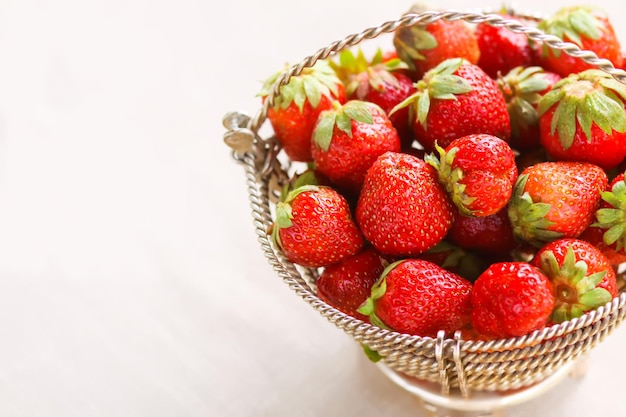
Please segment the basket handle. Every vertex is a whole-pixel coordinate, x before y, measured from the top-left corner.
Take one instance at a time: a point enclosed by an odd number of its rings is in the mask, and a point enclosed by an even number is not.
[[[534,27],[528,26],[516,20],[506,18],[499,14],[491,13],[467,12],[450,10],[441,12],[430,11],[414,14],[406,14],[396,20],[385,22],[378,26],[368,28],[359,33],[350,35],[319,50],[284,72],[279,76],[261,108],[249,122],[247,128],[256,133],[265,120],[269,109],[273,106],[282,86],[286,85],[292,77],[300,74],[306,68],[313,66],[318,60],[326,58],[349,47],[354,46],[366,39],[373,39],[385,33],[390,33],[400,28],[420,24],[426,25],[441,19],[451,21],[462,20],[473,24],[486,23],[494,26],[507,28],[513,32],[525,34],[529,39],[546,44],[550,48],[560,50],[608,73],[621,82],[626,83],[626,72],[620,69],[616,69],[610,61],[599,57],[591,51],[583,50],[576,44],[569,42],[565,42],[556,36],[548,34]],[[537,19],[536,15],[524,15],[520,14],[519,17],[524,18]]]
[[[267,118],[268,111],[275,103],[280,94],[281,87],[289,83],[290,79],[301,74],[304,68],[312,67],[318,60],[325,59],[334,54],[368,39],[373,39],[383,34],[391,33],[401,28],[418,24],[426,25],[442,19],[452,21],[462,20],[474,24],[485,23],[498,27],[505,27],[513,32],[525,34],[529,39],[546,44],[550,48],[562,51],[600,69],[611,75],[618,81],[626,84],[626,72],[613,66],[609,60],[599,57],[591,51],[583,50],[576,44],[564,41],[553,35],[548,34],[534,27],[526,25],[517,20],[508,19],[501,14],[478,12],[465,12],[453,10],[445,11],[426,11],[418,13],[408,13],[395,20],[391,20],[336,41],[312,54],[282,73],[277,79],[260,109],[252,118],[242,113],[234,112],[228,113],[223,120],[227,131],[224,135],[224,142],[233,149],[233,159],[242,162],[246,153],[254,153],[259,176],[264,177],[272,171],[272,160],[280,148],[273,138],[264,139],[259,136],[258,132]],[[507,10],[507,14],[528,20],[541,20],[537,14],[516,13],[512,10]]]

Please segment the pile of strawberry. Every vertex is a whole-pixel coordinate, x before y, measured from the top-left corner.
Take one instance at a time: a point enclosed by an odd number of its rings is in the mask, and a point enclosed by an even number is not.
[[[268,232],[284,256],[301,267],[320,269],[316,287],[320,298],[345,313],[381,327],[413,335],[435,336],[440,329],[449,334],[461,329],[465,338],[485,340],[518,336],[583,315],[619,296],[615,269],[626,260],[626,185],[624,179],[626,148],[626,85],[580,60],[527,39],[525,35],[485,24],[471,25],[464,22],[439,20],[433,23],[398,29],[393,35],[393,46],[368,60],[362,51],[345,50],[334,60],[322,60],[288,81],[267,116],[287,158],[303,167],[290,181],[276,206],[274,223]],[[620,69],[625,61],[609,19],[603,11],[588,7],[567,7],[538,23],[526,22],[607,59]],[[261,94],[266,97],[278,74],[268,79]]]

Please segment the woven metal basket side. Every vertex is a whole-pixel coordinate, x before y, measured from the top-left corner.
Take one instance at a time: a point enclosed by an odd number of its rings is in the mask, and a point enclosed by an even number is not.
[[[244,165],[256,233],[266,258],[275,271],[292,290],[319,313],[358,342],[362,343],[379,352],[390,367],[405,374],[451,386],[467,384],[465,388],[502,390],[521,387],[540,381],[550,373],[551,369],[593,347],[623,320],[626,302],[624,293],[607,305],[580,318],[531,333],[523,337],[491,341],[466,341],[412,336],[382,329],[346,315],[319,299],[310,283],[316,276],[308,277],[271,245],[266,232],[272,222],[270,207],[277,187],[284,183],[288,166],[278,160],[279,146],[273,138],[262,139],[258,133],[267,117],[267,112],[291,77],[298,75],[306,68],[342,50],[406,26],[430,23],[439,20],[463,20],[472,24],[484,23],[500,26],[578,58],[610,74],[619,81],[626,83],[626,73],[613,67],[608,60],[598,58],[594,53],[581,50],[577,45],[565,42],[554,36],[546,34],[535,28],[496,14],[450,11],[407,15],[349,36],[322,49],[290,68],[279,77],[259,112],[251,120],[230,114],[225,123],[229,128],[230,137],[248,144],[233,156]],[[512,372],[489,373],[489,363],[498,363]],[[542,366],[532,366],[542,360]]]

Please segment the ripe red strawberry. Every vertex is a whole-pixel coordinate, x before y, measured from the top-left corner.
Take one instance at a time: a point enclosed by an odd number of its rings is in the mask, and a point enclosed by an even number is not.
[[[519,238],[540,247],[545,243],[563,237],[575,238],[591,224],[601,199],[601,192],[608,186],[608,179],[604,170],[595,165],[581,162],[544,162],[526,168],[519,176],[508,209],[508,213],[515,235]]]
[[[383,56],[382,50],[379,49],[372,59],[368,61],[361,49],[356,56],[349,50],[342,51],[339,57],[339,64],[331,63],[331,64],[346,87],[346,93],[348,100],[368,101],[378,105],[388,114],[399,103],[415,92],[412,79],[403,71],[409,67],[398,58],[388,57]],[[413,134],[408,115],[408,109],[397,112],[390,116],[390,120],[398,132],[404,147],[409,147],[413,141]]]
[[[435,169],[417,157],[402,153],[387,152],[379,157],[372,165],[366,175],[357,204],[356,213],[356,220],[366,238],[381,253],[393,256],[407,256],[416,255],[433,247],[443,239],[451,226],[453,218],[453,206],[442,185],[438,182]]]
[[[413,128],[416,140],[428,151],[432,151],[436,141],[442,148],[448,146],[454,139],[472,134],[488,134],[508,140],[510,133],[510,121],[505,100],[495,81],[476,65],[462,59],[454,58],[443,62],[431,70],[416,84],[417,92],[395,107],[392,113],[404,107],[410,106]]]
[[[478,62],[480,55],[480,49],[473,29],[463,21],[453,21],[439,20],[426,25],[417,25],[396,29],[393,38],[393,43],[398,55],[415,73],[415,80],[422,78],[425,73],[447,59],[454,58],[462,58],[473,64]],[[410,9],[409,13],[423,12],[423,6],[416,5]]]
[[[434,336],[441,330],[451,333],[464,327],[469,321],[472,286],[469,281],[430,262],[416,259],[408,259],[399,261],[388,266],[372,289],[371,295],[359,310],[363,314],[368,315],[372,324],[404,333],[422,336]]]
[[[505,74],[516,67],[526,67],[531,66],[533,59],[533,52],[526,35],[522,33],[516,33],[504,27],[493,26],[487,23],[481,23],[476,26],[476,36],[480,52],[480,57],[477,64],[492,78],[496,78],[501,74]],[[514,16],[503,14],[502,17],[511,20],[516,20]]]
[[[506,209],[503,209],[498,212],[488,216],[478,217],[465,216],[457,214],[449,234],[450,240],[462,248],[468,250],[473,250],[486,255],[504,255],[509,253],[519,245],[514,237],[512,229]]]
[[[312,133],[318,116],[321,111],[332,108],[332,104],[336,99],[341,103],[346,101],[345,88],[327,61],[320,60],[313,67],[304,69],[300,75],[292,77],[287,85],[281,87],[279,96],[272,107],[268,111],[267,117],[273,128],[276,138],[281,144],[287,156],[294,161],[310,162],[312,158],[310,151],[311,146],[310,142]],[[265,100],[279,76],[283,72],[278,72],[266,80],[259,95]]]
[[[540,147],[539,117],[537,107],[540,100],[561,78],[558,74],[546,71],[539,67],[533,66],[531,67],[515,67],[497,79],[497,83],[505,98],[510,118],[511,128],[511,136],[509,142],[511,147],[519,151],[531,150]]]
[[[626,157],[626,111],[624,107],[626,96],[626,85],[619,82],[605,72],[598,70],[587,70],[580,73],[571,75],[556,83],[550,92],[543,96],[538,105],[541,143],[553,159],[591,162],[607,170],[615,167]]]
[[[550,280],[537,268],[525,262],[502,262],[493,264],[475,281],[472,293],[472,311],[471,322],[473,327],[479,334],[491,338],[505,338],[522,336],[542,328],[546,325],[554,307],[555,301]]]
[[[384,266],[377,251],[371,247],[366,247],[360,252],[344,259],[338,263],[325,267],[316,282],[318,296],[325,302],[343,312],[361,320],[368,321],[368,317],[358,313],[357,309],[361,306],[370,295],[371,289],[384,270]]]
[[[313,268],[326,266],[339,262],[343,259],[359,252],[365,243],[362,235],[354,221],[347,202],[345,198],[332,188],[324,186],[305,185],[286,193],[283,201],[277,203],[275,221],[270,231],[275,245],[282,250],[286,258],[299,265]]]
[[[614,66],[619,67],[623,64],[623,58],[619,41],[608,16],[604,11],[592,6],[571,6],[562,8],[552,15],[538,24],[538,28],[549,34],[559,37],[565,41],[574,43],[583,49],[594,52],[601,58],[605,58],[612,62]],[[545,45],[538,44],[540,51],[541,66],[564,77],[573,73],[578,73],[594,67],[559,50],[554,50]]]
[[[320,115],[312,136],[311,151],[316,168],[341,190],[354,194],[358,194],[368,169],[379,156],[388,151],[399,152],[401,148],[400,141],[396,130],[384,111],[377,105],[366,101],[351,100],[342,106],[337,101],[332,109],[323,111]]]
[[[445,187],[452,200],[463,215],[481,217],[497,213],[506,205],[511,196],[518,172],[513,151],[506,142],[499,138],[488,134],[472,134],[454,140],[444,149],[435,144],[439,157],[432,154],[427,155],[425,160],[437,170],[439,180]]]
[[[597,308],[609,302],[618,295],[615,273],[607,258],[595,247],[591,244],[582,240],[565,238],[556,240],[541,247],[532,261],[533,265],[539,268],[551,279],[556,302],[551,318],[552,322],[559,323],[574,318],[579,317],[586,312]]]
[[[596,221],[580,235],[580,239],[586,240],[592,244],[604,254],[608,258],[610,265],[616,265],[626,262],[626,185],[624,181],[624,174],[622,173],[615,177],[609,185],[607,190],[601,193],[602,201],[599,208],[595,214]]]

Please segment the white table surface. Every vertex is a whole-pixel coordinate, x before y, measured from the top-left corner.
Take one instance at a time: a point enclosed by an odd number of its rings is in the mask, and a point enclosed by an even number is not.
[[[4,0],[0,2],[0,417],[54,417],[423,416],[416,399],[384,378],[349,337],[322,318],[281,282],[264,259],[254,234],[242,168],[233,161],[222,139],[221,117],[228,111],[239,110],[252,114],[258,109],[259,82],[288,62],[294,62],[337,39],[398,16],[412,3],[403,1],[340,1],[292,2],[284,0],[209,2],[205,0]],[[511,408],[509,416],[577,417],[626,415],[623,384],[626,328],[621,327],[591,353],[589,373],[581,380],[568,380],[542,398]],[[626,41],[626,17],[623,2],[604,0],[596,3],[610,10],[619,35]],[[526,9],[549,12],[571,1],[520,1]],[[446,8],[466,8],[467,2],[450,0],[437,4]],[[499,7],[483,0],[471,7]]]

